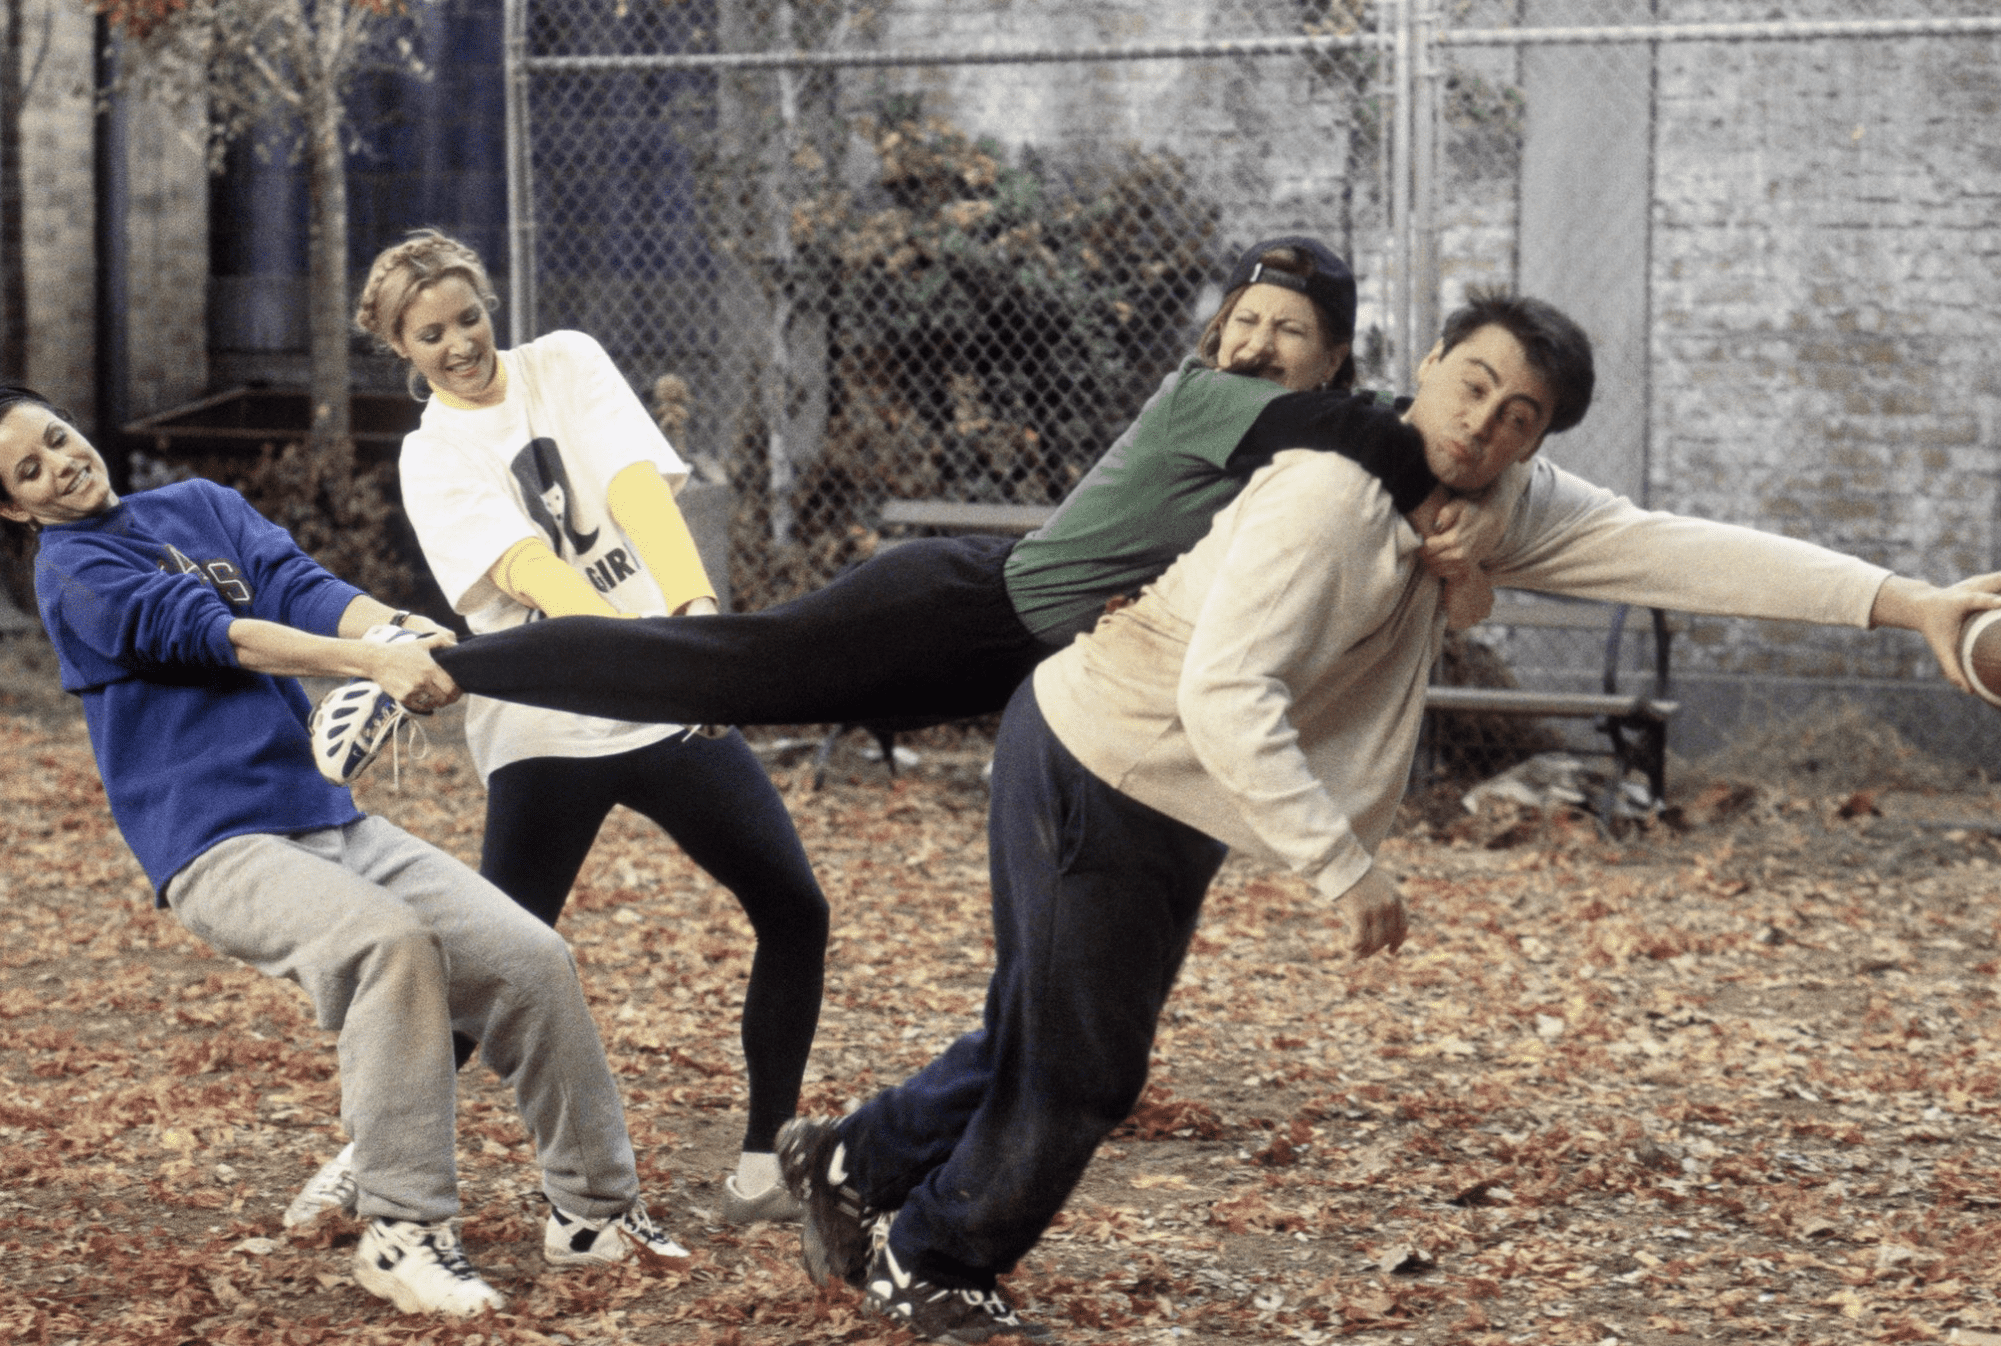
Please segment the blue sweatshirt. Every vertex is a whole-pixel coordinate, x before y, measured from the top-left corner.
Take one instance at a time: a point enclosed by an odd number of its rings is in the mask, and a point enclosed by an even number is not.
[[[164,885],[184,866],[223,839],[248,833],[294,833],[350,823],[360,817],[346,788],[326,783],[314,766],[307,726],[311,707],[298,681],[245,671],[238,665],[227,629],[238,617],[263,619],[320,635],[336,635],[340,618],[359,590],[324,570],[234,491],[198,478],[130,496],[100,516],[42,529],[35,577],[39,609],[58,655],[63,689],[79,694],[112,814],[164,904]]]

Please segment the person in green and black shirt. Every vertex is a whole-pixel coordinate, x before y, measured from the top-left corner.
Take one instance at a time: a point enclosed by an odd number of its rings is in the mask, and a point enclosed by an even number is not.
[[[439,654],[458,685],[482,695],[618,719],[691,723],[929,723],[998,712],[1030,669],[1093,624],[1108,604],[1137,593],[1207,532],[1214,517],[1278,451],[1307,447],[1343,454],[1382,481],[1401,511],[1411,508],[1436,485],[1421,461],[1393,451],[1402,427],[1395,407],[1354,387],[1355,280],[1345,262],[1315,239],[1294,235],[1257,244],[1241,256],[1195,354],[1167,377],[1137,419],[1072,491],[1045,526],[1019,541],[983,536],[921,539],[887,550],[811,594],[761,613],[686,620],[569,617],[486,635]],[[1498,541],[1504,510],[1455,501],[1426,552],[1449,583],[1457,625],[1484,617],[1492,596],[1472,559]]]

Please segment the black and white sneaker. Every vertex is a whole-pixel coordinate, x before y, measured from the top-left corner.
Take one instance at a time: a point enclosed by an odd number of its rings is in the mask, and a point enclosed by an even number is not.
[[[354,1260],[355,1280],[367,1291],[390,1301],[404,1313],[439,1313],[463,1317],[504,1308],[504,1298],[481,1278],[465,1257],[457,1236],[449,1221],[423,1222],[375,1218],[362,1235]]]
[[[871,1260],[873,1227],[883,1212],[863,1202],[857,1190],[848,1184],[845,1147],[833,1122],[801,1118],[786,1122],[777,1135],[776,1148],[786,1187],[802,1206],[801,1251],[803,1265],[816,1284],[827,1285],[839,1280],[860,1289]]]
[[[636,1202],[620,1215],[594,1219],[570,1215],[553,1206],[545,1225],[544,1254],[547,1261],[555,1265],[606,1265],[624,1260],[634,1252],[655,1257],[688,1258],[689,1252],[653,1223],[643,1203]]]
[[[283,1215],[283,1225],[288,1228],[296,1228],[310,1224],[329,1211],[338,1209],[353,1213],[358,1194],[354,1163],[355,1145],[350,1141],[336,1156],[324,1163],[297,1195]]]
[[[407,717],[405,709],[376,682],[357,677],[325,694],[314,708],[309,724],[313,757],[321,776],[335,785],[349,785],[367,769]],[[382,644],[422,638],[417,631],[386,624],[371,627],[361,639]]]
[[[1000,1291],[942,1287],[918,1277],[901,1266],[888,1243],[887,1232],[892,1216],[880,1221],[883,1234],[868,1267],[864,1289],[864,1308],[910,1329],[924,1339],[968,1346],[1004,1336],[1039,1339],[1052,1335],[1048,1325],[1023,1321]]]

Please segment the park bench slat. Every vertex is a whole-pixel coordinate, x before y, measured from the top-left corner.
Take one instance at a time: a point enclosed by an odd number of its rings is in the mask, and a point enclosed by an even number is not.
[[[883,502],[879,515],[881,524],[917,527],[931,527],[960,530],[1026,534],[1042,526],[1054,512],[1053,506],[932,500],[893,499]]]
[[[1616,606],[1602,603],[1537,603],[1497,600],[1492,612],[1480,625],[1553,629],[1609,631],[1617,610]],[[1685,621],[1669,614],[1665,619],[1668,632],[1678,634],[1685,630]]]
[[[1487,712],[1536,716],[1641,718],[1665,721],[1679,712],[1679,703],[1636,695],[1548,692],[1518,689],[1433,686],[1426,691],[1426,709],[1471,712]]]

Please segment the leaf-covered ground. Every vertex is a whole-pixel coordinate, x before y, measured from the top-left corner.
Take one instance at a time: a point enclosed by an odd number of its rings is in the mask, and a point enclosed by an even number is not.
[[[1400,958],[1348,962],[1341,920],[1285,875],[1233,859],[1218,884],[1160,1037],[1153,1083],[1138,1114],[1102,1153],[1064,1218],[1011,1279],[1013,1295],[1075,1343],[1361,1340],[1400,1343],[2001,1340],[2001,1062],[1996,1061],[1997,793],[1821,792],[1724,780],[1688,791],[1674,827],[1611,843],[1585,819],[1500,815],[1408,829],[1383,856],[1404,877],[1415,933]],[[540,1262],[537,1172],[508,1099],[477,1066],[463,1080],[460,1157],[468,1251],[511,1301],[508,1315],[463,1326],[400,1316],[349,1278],[356,1226],[337,1217],[289,1237],[278,1219],[295,1188],[341,1144],[332,1051],[294,989],[211,955],[151,905],[143,878],[110,824],[80,721],[20,697],[0,708],[0,1334],[31,1343],[480,1341],[494,1343],[901,1341],[842,1292],[812,1292],[788,1227],[720,1228],[713,1217],[741,1124],[737,1009],[751,946],[734,902],[639,819],[614,817],[564,919],[625,1094],[651,1205],[694,1254],[685,1267],[555,1273]],[[899,784],[854,760],[818,795],[784,758],[775,767],[835,909],[829,989],[805,1103],[828,1113],[913,1069],[975,1017],[989,965],[978,745],[934,750]],[[363,803],[466,858],[476,854],[483,800],[458,751],[443,746],[393,784],[385,763],[363,784]]]

